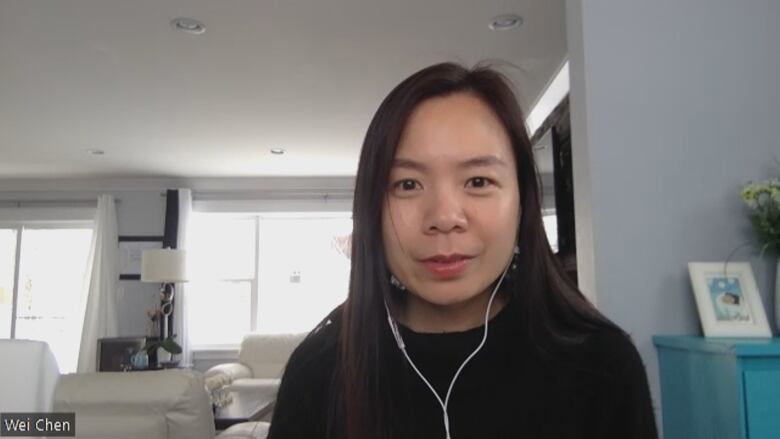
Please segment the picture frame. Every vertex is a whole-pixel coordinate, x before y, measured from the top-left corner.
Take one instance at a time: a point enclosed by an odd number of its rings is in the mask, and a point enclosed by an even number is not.
[[[712,263],[690,262],[688,267],[694,294],[702,327],[706,337],[772,337],[763,305],[751,266],[745,262],[716,262]]]
[[[119,280],[141,280],[141,263],[143,250],[150,249],[161,249],[163,245],[163,236],[119,236]]]
[[[131,336],[127,337],[115,337],[99,338],[97,342],[97,372],[120,372],[132,370],[131,357],[149,343],[153,341],[157,341],[159,337],[145,336]],[[156,355],[153,351],[154,358],[149,360],[157,361]]]

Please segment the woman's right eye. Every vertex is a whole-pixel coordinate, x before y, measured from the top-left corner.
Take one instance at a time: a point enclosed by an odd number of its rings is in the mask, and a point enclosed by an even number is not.
[[[399,190],[405,192],[412,191],[419,188],[420,184],[416,181],[411,179],[405,179],[395,182],[392,186],[394,190]]]

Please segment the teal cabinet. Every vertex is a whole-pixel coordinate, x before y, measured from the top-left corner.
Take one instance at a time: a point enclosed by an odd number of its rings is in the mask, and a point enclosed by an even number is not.
[[[662,399],[664,439],[730,438],[751,439],[780,439],[780,339],[709,338],[689,336],[655,336],[653,340],[658,352]]]

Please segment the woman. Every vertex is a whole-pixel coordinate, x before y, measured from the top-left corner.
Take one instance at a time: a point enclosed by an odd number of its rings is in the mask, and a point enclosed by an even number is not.
[[[653,438],[657,436],[645,372],[638,353],[625,333],[596,311],[568,279],[552,253],[542,226],[541,203],[532,151],[517,102],[505,78],[489,68],[468,69],[448,63],[428,67],[403,81],[386,97],[371,122],[362,148],[355,188],[349,298],[320,324],[293,353],[283,375],[269,439],[321,438],[371,439],[378,438]]]

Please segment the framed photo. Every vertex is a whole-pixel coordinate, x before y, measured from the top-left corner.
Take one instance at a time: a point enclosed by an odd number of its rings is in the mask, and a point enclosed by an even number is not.
[[[710,263],[693,262],[688,264],[694,294],[704,334],[708,337],[771,337],[771,333],[750,263],[727,263],[722,262]]]
[[[157,341],[158,337],[142,336],[136,337],[124,337],[102,338],[98,338],[97,357],[97,372],[115,371],[118,372],[132,370],[131,357],[145,346],[149,341]],[[155,355],[154,361],[156,362],[156,353],[152,354]]]
[[[148,249],[161,249],[163,244],[163,236],[119,236],[119,280],[141,280],[141,261],[143,250]]]

